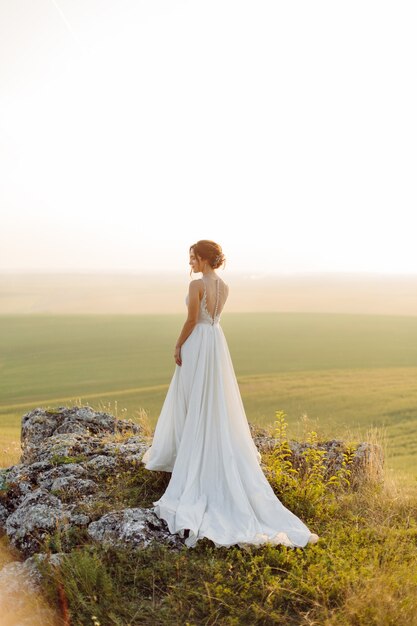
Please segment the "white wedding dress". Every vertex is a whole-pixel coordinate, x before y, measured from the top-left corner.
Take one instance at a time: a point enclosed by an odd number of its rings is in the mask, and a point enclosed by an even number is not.
[[[292,547],[303,547],[318,540],[318,536],[310,531],[300,519],[282,504],[275,494],[260,466],[261,456],[252,438],[226,340],[219,320],[228,294],[228,286],[215,274],[216,279],[203,276],[204,295],[201,299],[198,322],[181,347],[182,366],[176,366],[155,430],[152,444],[141,459],[148,470],[172,472],[170,481],[163,495],[153,503],[155,514],[167,522],[169,530],[183,538],[185,529],[190,529],[184,543],[189,547],[194,547],[199,539],[206,537],[218,547],[237,544],[241,547],[259,546],[267,542]]]

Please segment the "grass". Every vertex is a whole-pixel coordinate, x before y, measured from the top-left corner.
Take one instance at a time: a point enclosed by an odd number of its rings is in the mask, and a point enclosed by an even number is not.
[[[317,423],[316,427],[324,436],[340,437],[348,426],[363,438],[369,427],[385,428],[388,442],[387,453],[388,466],[410,484],[415,484],[417,471],[417,317],[312,313],[229,313],[222,316],[222,327],[228,342],[248,419],[252,424],[269,425],[277,401],[287,415],[292,436],[299,437],[297,429],[304,415]],[[56,315],[0,315],[0,398],[0,465],[9,465],[18,461],[21,416],[32,408],[76,404],[90,404],[91,408],[108,407],[113,413],[120,406],[119,414],[138,421],[141,411],[145,411],[154,427],[175,368],[171,349],[182,325],[183,316],[177,315]]]
[[[191,626],[214,625],[260,625],[281,624],[287,626],[417,626],[417,494],[407,490],[389,477],[381,484],[370,466],[366,479],[353,489],[347,470],[334,481],[324,480],[322,455],[309,454],[304,472],[294,473],[284,453],[287,440],[285,412],[277,412],[276,433],[280,441],[275,450],[263,456],[270,482],[276,494],[284,504],[296,512],[320,538],[320,542],[302,549],[268,545],[246,550],[238,547],[216,548],[208,539],[202,539],[193,550],[185,547],[176,553],[163,545],[152,545],[142,550],[101,547],[90,540],[84,530],[67,537],[57,531],[46,543],[46,550],[59,551],[64,547],[68,552],[58,571],[42,566],[45,573],[44,592],[53,607],[67,611],[73,625],[145,625],[168,626],[178,624]],[[113,501],[114,509],[129,506],[147,506],[164,492],[169,475],[164,472],[150,472],[139,466],[137,471],[120,470],[107,488],[118,497]],[[316,434],[311,430],[308,435],[313,442]]]
[[[69,552],[58,571],[47,571],[44,593],[63,615],[67,610],[73,625],[126,625],[281,624],[288,626],[413,626],[417,625],[417,497],[415,487],[417,472],[417,317],[292,313],[224,314],[221,324],[227,338],[249,422],[270,426],[277,402],[288,416],[288,433],[303,441],[313,429],[323,436],[380,442],[389,458],[383,486],[371,478],[356,489],[325,486],[318,458],[308,461],[315,468],[310,481],[279,470],[285,460],[277,450],[267,458],[266,473],[278,497],[320,535],[320,543],[301,549],[265,546],[251,552],[235,547],[217,549],[207,540],[200,541],[196,548],[176,553],[159,544],[137,552],[127,549],[105,549],[92,543],[83,529],[64,534],[59,530],[47,540],[46,549],[55,552],[63,548]],[[21,415],[36,406],[84,404],[141,422],[150,437],[174,370],[171,349],[183,323],[184,315],[151,316],[61,316],[37,315],[29,316],[0,316],[0,467],[18,463]],[[141,466],[122,468],[105,480],[107,498],[85,508],[93,520],[110,510],[134,506],[148,506],[164,492],[170,476],[163,472],[149,472]]]

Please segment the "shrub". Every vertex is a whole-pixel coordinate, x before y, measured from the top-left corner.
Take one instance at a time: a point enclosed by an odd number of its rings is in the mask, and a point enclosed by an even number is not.
[[[292,452],[288,441],[286,415],[283,411],[276,411],[276,415],[274,435],[277,441],[271,454],[266,456],[265,463],[267,467],[268,475],[271,485],[284,504],[300,517],[311,519],[327,517],[334,513],[338,493],[350,487],[351,466],[354,458],[355,446],[349,444],[343,455],[343,460],[340,468],[328,478],[326,478],[327,465],[326,460],[326,451],[319,448],[317,433],[313,430],[308,434],[306,442],[308,446],[302,453],[304,464],[302,471],[294,466],[291,460]]]

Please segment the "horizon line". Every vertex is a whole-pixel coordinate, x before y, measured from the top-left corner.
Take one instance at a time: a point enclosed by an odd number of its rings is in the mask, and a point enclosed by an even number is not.
[[[124,270],[110,269],[101,270],[93,269],[84,269],[78,270],[74,269],[62,270],[40,269],[35,270],[27,269],[0,269],[0,275],[22,275],[39,276],[52,275],[56,276],[61,275],[80,275],[101,276],[99,275],[138,276],[183,276],[189,273],[178,270],[171,271],[167,270],[152,271],[146,270],[122,269]],[[253,270],[228,270],[228,274],[237,276],[241,275],[258,277],[279,276],[336,276],[345,275],[358,277],[367,276],[406,277],[410,278],[417,277],[417,271],[413,272],[394,272],[370,270],[365,271],[351,270],[315,270],[271,271],[265,272]],[[196,271],[196,275],[202,273]]]

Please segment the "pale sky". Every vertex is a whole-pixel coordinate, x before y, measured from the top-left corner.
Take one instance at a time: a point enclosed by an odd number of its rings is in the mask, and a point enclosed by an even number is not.
[[[214,239],[222,245],[229,272],[340,272],[417,273],[416,230],[411,221],[417,210],[417,37],[416,2],[351,0],[308,1],[220,0],[0,0],[0,271],[111,271],[188,272],[188,247],[200,238]]]

